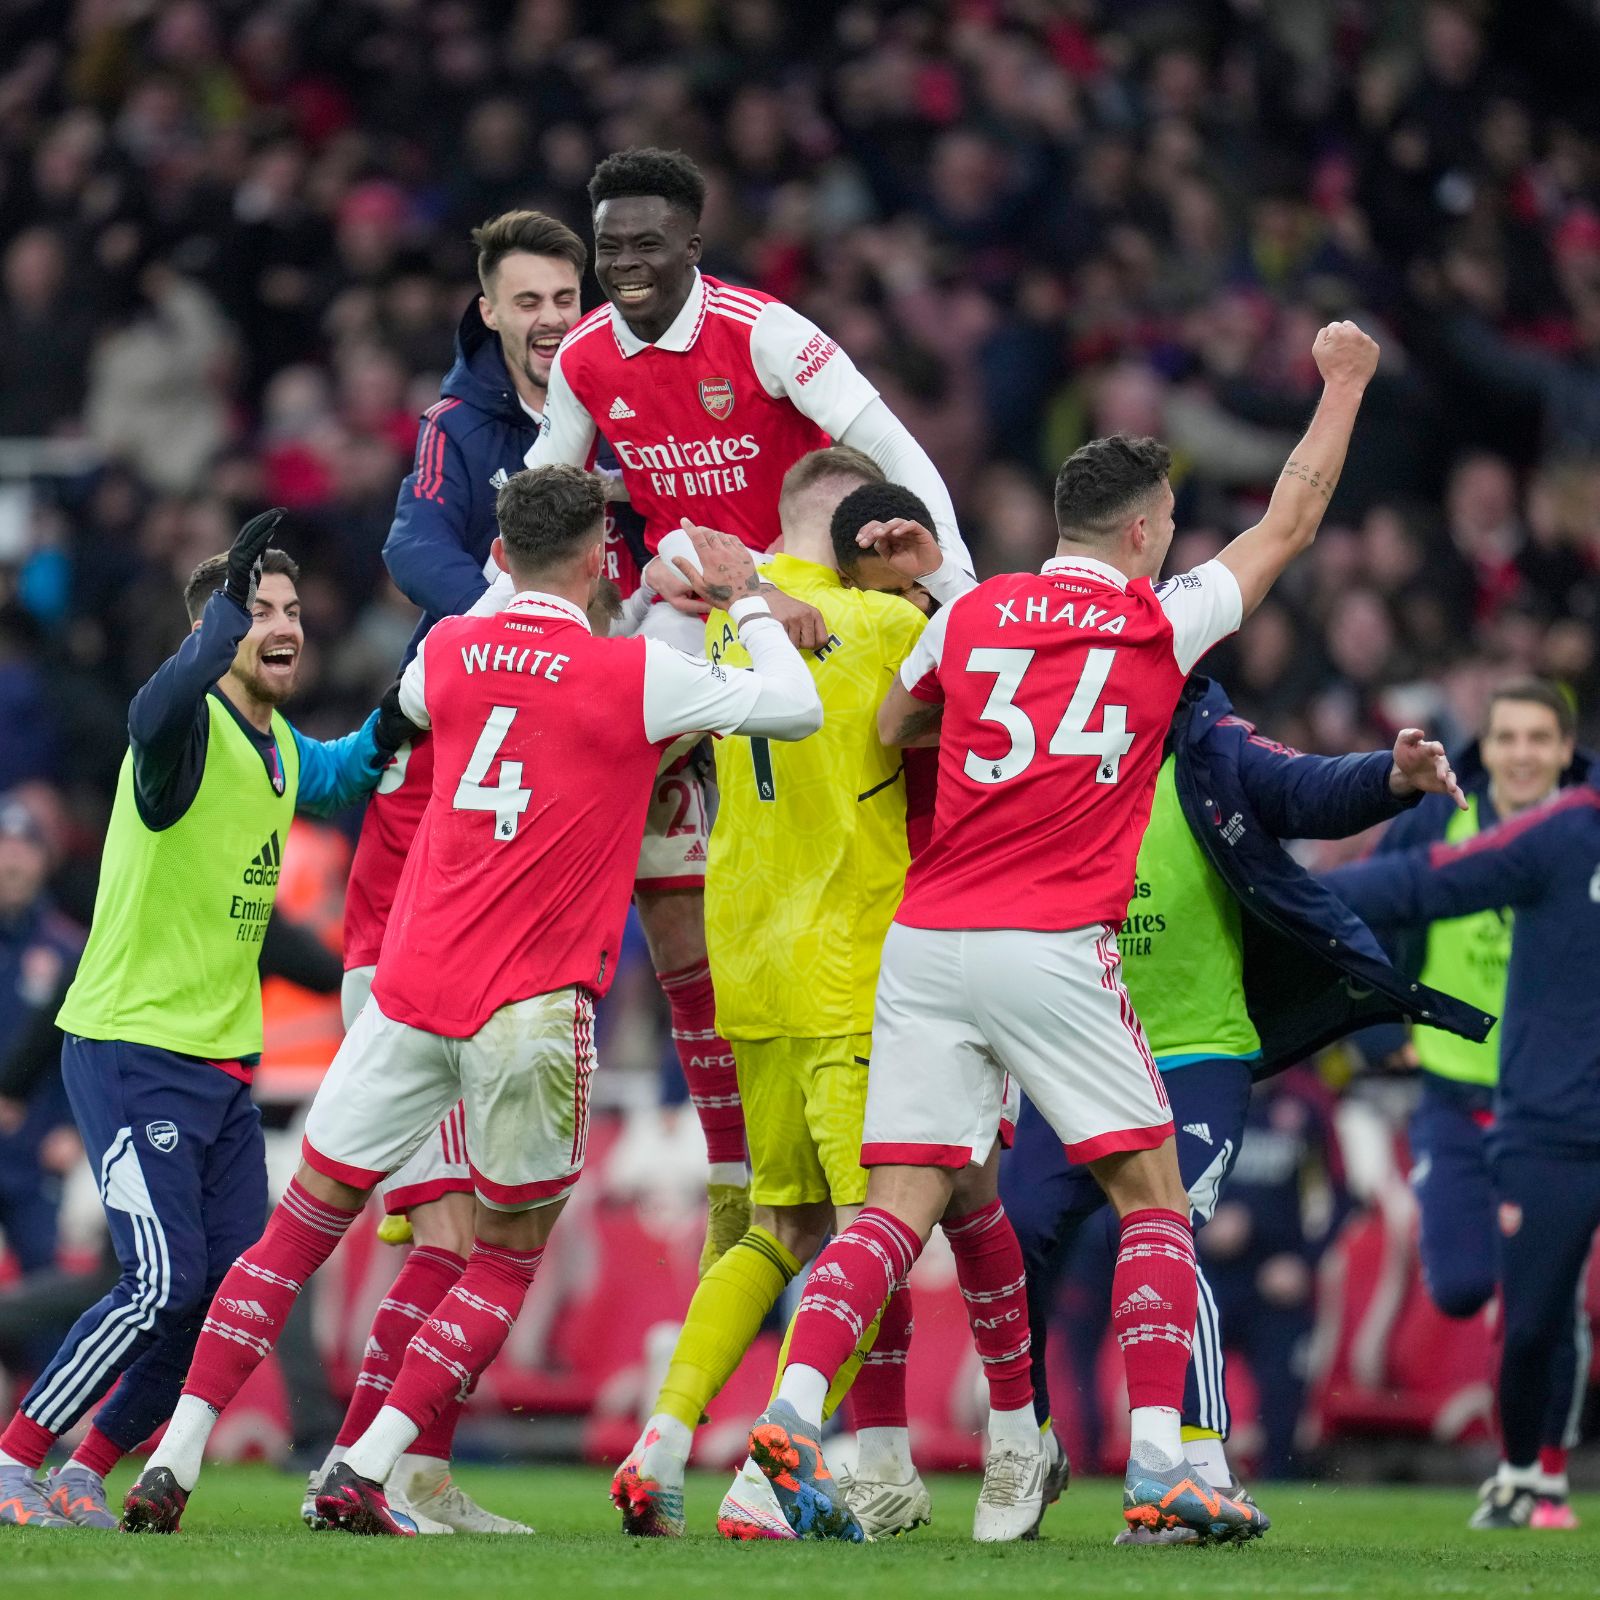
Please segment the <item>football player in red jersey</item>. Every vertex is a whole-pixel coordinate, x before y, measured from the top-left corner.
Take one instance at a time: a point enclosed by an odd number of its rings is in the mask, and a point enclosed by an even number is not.
[[[401,1166],[460,1097],[476,1199],[473,1250],[465,1271],[410,1340],[401,1369],[372,1423],[323,1481],[316,1508],[326,1520],[351,1532],[414,1536],[416,1525],[388,1505],[381,1485],[421,1432],[494,1359],[516,1319],[557,1216],[584,1164],[595,1009],[614,977],[640,838],[662,748],[685,735],[738,732],[783,740],[804,738],[821,726],[821,706],[809,673],[760,593],[749,551],[730,536],[697,528],[692,537],[706,598],[730,611],[753,664],[745,670],[717,666],[650,639],[594,638],[585,615],[601,581],[605,510],[599,477],[571,466],[516,473],[498,495],[495,559],[511,571],[518,593],[498,615],[443,619],[429,634],[403,676],[399,699],[433,735],[435,759],[431,797],[403,875],[368,1001],[342,1045],[307,1118],[302,1164],[260,1238],[230,1268],[210,1306],[172,1426],[127,1499],[127,1527],[174,1532],[217,1416],[272,1347],[303,1283],[327,1259],[382,1177]]]
[[[1173,535],[1168,451],[1154,440],[1097,439],[1066,461],[1055,485],[1059,551],[1039,575],[1009,574],[980,584],[933,617],[879,711],[886,744],[940,743],[934,837],[912,865],[880,967],[862,1158],[871,1171],[866,1208],[821,1256],[802,1298],[777,1399],[751,1433],[751,1449],[796,1531],[860,1538],[814,1444],[823,1396],[860,1335],[995,1144],[1007,1072],[1051,1124],[1070,1157],[1090,1165],[1122,1220],[1111,1320],[1124,1354],[1133,1422],[1123,1512],[1131,1526],[1193,1528],[1202,1539],[1247,1539],[1266,1531],[1260,1510],[1215,1492],[1184,1456],[1179,1416],[1197,1305],[1193,1239],[1165,1093],[1118,970],[1117,932],[1127,909],[1168,725],[1188,671],[1258,605],[1289,561],[1311,543],[1340,471],[1378,346],[1349,321],[1324,327],[1313,346],[1325,387],[1314,419],[1281,476],[1262,520],[1197,569],[1155,585]],[[911,575],[939,559],[924,529],[891,523],[861,533]],[[1015,1494],[1042,1505],[1044,1450]]]
[[[645,545],[652,554],[684,518],[730,532],[759,552],[777,538],[779,486],[794,461],[831,441],[857,447],[930,507],[945,563],[926,585],[942,601],[971,583],[971,562],[958,533],[951,498],[930,458],[836,343],[807,319],[767,294],[722,283],[699,271],[705,181],[691,159],[679,152],[644,149],[615,153],[599,164],[588,187],[594,211],[596,277],[608,301],[572,328],[552,364],[541,430],[527,462],[586,464],[598,432],[612,444],[628,497],[645,521]],[[637,905],[654,964],[671,1004],[673,1033],[691,1090],[705,1118],[719,1109],[709,1102],[735,1092],[731,1052],[716,1033],[703,921],[706,800],[691,771],[662,775],[680,799],[675,818],[654,816],[646,835]],[[711,1224],[702,1269],[742,1233],[748,1217],[747,1169],[712,1151]],[[657,604],[643,626],[698,654],[704,646],[698,621]],[[641,600],[656,588],[677,592],[676,574],[657,559],[643,573]],[[676,823],[677,833],[663,835],[663,821]],[[773,594],[774,609],[795,603]]]

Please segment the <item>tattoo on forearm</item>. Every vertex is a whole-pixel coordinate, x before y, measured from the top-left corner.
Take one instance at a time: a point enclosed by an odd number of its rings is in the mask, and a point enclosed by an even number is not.
[[[901,721],[896,742],[901,745],[909,744],[922,737],[940,725],[944,708],[941,704],[921,706],[906,714]]]
[[[1287,478],[1297,478],[1322,495],[1324,499],[1329,499],[1338,481],[1336,476],[1326,474],[1303,463],[1290,459],[1279,476]]]

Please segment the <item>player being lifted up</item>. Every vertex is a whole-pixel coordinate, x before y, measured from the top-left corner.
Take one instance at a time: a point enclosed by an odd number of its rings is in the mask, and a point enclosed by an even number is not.
[[[860,449],[893,481],[911,489],[932,511],[937,539],[955,570],[972,571],[948,492],[930,458],[838,345],[813,323],[769,294],[728,285],[699,271],[705,178],[682,152],[642,149],[613,154],[600,163],[587,186],[594,211],[596,278],[609,303],[577,322],[552,363],[542,427],[527,464],[586,462],[598,430],[612,444],[630,500],[645,520],[645,544],[650,551],[685,518],[732,533],[754,550],[766,550],[775,536],[779,493],[785,473],[801,456],[833,441]],[[931,591],[946,600],[958,590],[940,588],[937,576]]]
[[[1173,535],[1168,451],[1153,440],[1097,439],[1067,461],[1056,484],[1059,551],[1039,575],[1013,574],[986,581],[933,618],[880,710],[880,733],[889,744],[939,738],[940,772],[933,838],[914,863],[880,966],[862,1160],[871,1170],[865,1210],[824,1252],[803,1294],[777,1399],[751,1432],[751,1449],[796,1530],[859,1539],[815,1440],[830,1380],[949,1207],[963,1173],[987,1157],[997,1136],[1004,1073],[1013,1075],[1075,1159],[1090,1164],[1122,1221],[1111,1318],[1127,1367],[1132,1433],[1123,1512],[1131,1525],[1192,1527],[1205,1538],[1251,1538],[1266,1528],[1259,1511],[1215,1493],[1184,1456],[1179,1422],[1197,1299],[1193,1239],[1166,1097],[1118,971],[1117,931],[1127,909],[1168,725],[1190,668],[1259,604],[1285,566],[1312,541],[1342,464],[1378,347],[1350,322],[1319,332],[1313,353],[1326,385],[1311,427],[1284,469],[1263,520],[1202,566],[1153,588]],[[876,542],[914,571],[937,558],[927,542],[887,525]]]
[[[518,1315],[556,1217],[583,1167],[593,1053],[593,1006],[613,980],[640,836],[662,748],[686,734],[746,732],[780,740],[806,737],[820,725],[821,708],[809,675],[758,590],[750,554],[732,537],[697,529],[693,538],[708,600],[729,606],[754,663],[748,672],[715,667],[654,640],[593,638],[584,614],[601,580],[604,530],[601,480],[570,466],[516,474],[499,493],[496,559],[508,565],[519,593],[504,612],[438,623],[403,677],[399,702],[436,741],[432,797],[406,865],[368,1002],[341,1047],[308,1117],[303,1161],[261,1238],[232,1266],[212,1302],[172,1427],[125,1501],[125,1528],[174,1531],[218,1415],[273,1346],[303,1282],[327,1259],[382,1176],[400,1167],[462,1097],[476,1196],[474,1248],[464,1273],[409,1342],[400,1372],[372,1423],[325,1479],[316,1506],[327,1520],[352,1531],[412,1536],[416,1526],[388,1508],[381,1485],[424,1427],[494,1359]]]
[[[591,177],[596,278],[608,301],[573,327],[550,368],[541,429],[526,462],[587,465],[598,432],[612,444],[628,496],[644,520],[644,543],[651,554],[684,517],[732,534],[762,552],[777,535],[779,491],[786,471],[803,455],[832,441],[856,447],[928,505],[949,564],[927,584],[941,601],[959,592],[954,578],[972,572],[947,490],[927,454],[836,343],[807,319],[769,295],[725,284],[698,271],[705,181],[693,162],[681,153],[643,148],[607,156]],[[703,886],[709,807],[692,769],[669,775],[680,804],[646,826],[639,911],[655,966],[672,1008],[672,1026],[689,1085],[704,1120],[733,1089],[732,1055],[713,1027],[714,1004],[704,933]],[[701,1270],[741,1233],[748,1218],[747,1170],[713,1150],[711,1231]],[[700,622],[656,605],[644,625],[697,654],[704,647]],[[674,574],[654,561],[642,580],[678,588]]]

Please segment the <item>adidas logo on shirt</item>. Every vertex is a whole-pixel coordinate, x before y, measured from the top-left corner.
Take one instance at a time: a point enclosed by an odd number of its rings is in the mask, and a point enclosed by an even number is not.
[[[635,418],[636,413],[620,396],[615,398],[609,412],[610,420],[619,420]]]
[[[1197,1122],[1184,1125],[1182,1131],[1202,1140],[1209,1146],[1214,1142],[1209,1128],[1209,1124],[1205,1122]]]
[[[269,839],[254,856],[251,863],[242,873],[242,883],[253,885],[276,885],[279,880],[282,861],[281,848],[278,834],[275,829]]]
[[[490,487],[498,492],[509,480],[509,475],[504,467],[496,470],[489,480]]]
[[[1115,1316],[1123,1316],[1142,1311],[1172,1310],[1171,1303],[1162,1298],[1152,1287],[1147,1284],[1135,1290],[1118,1306]]]

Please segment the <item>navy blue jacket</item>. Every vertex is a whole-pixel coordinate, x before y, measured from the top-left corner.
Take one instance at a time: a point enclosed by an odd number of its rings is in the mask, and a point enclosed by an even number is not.
[[[1247,913],[1243,920],[1245,1002],[1261,1040],[1262,1056],[1252,1067],[1259,1079],[1370,1023],[1407,1016],[1481,1041],[1495,1020],[1397,972],[1368,928],[1285,851],[1281,839],[1343,837],[1362,831],[1416,804],[1393,796],[1387,784],[1393,757],[1387,752],[1331,758],[1306,755],[1258,736],[1251,725],[1235,717],[1222,687],[1198,675],[1188,681],[1168,735],[1180,808],[1211,864]]]
[[[442,617],[465,613],[489,587],[486,566],[497,530],[495,511],[498,490],[508,477],[520,471],[537,434],[537,423],[521,404],[506,368],[498,337],[483,322],[475,299],[463,314],[455,337],[456,358],[441,386],[441,399],[424,414],[413,471],[403,480],[382,557],[396,586],[424,612],[405,656],[408,662],[425,634]],[[643,566],[645,555],[637,519],[621,506],[615,525]],[[607,465],[607,452],[603,449],[597,463]]]
[[[1496,1104],[1495,1145],[1502,1149],[1531,1149],[1593,1158],[1600,1149],[1600,782],[1593,774],[1543,804],[1461,844],[1422,846],[1342,868],[1323,880],[1374,925],[1414,925],[1508,905],[1515,911]]]
[[[1457,813],[1453,800],[1447,795],[1429,795],[1386,829],[1378,843],[1375,853],[1386,854],[1444,840],[1450,821]],[[1459,785],[1465,794],[1478,798],[1479,831],[1485,831],[1500,821],[1490,795],[1490,779],[1481,757],[1481,741],[1473,740],[1453,761]],[[1426,954],[1426,927],[1418,929],[1384,930],[1383,942],[1401,968],[1413,974],[1419,973]],[[1559,780],[1563,788],[1586,781],[1597,758],[1580,748]]]
[[[1383,855],[1444,841],[1451,819],[1458,814],[1452,798],[1445,795],[1429,795],[1385,829],[1374,852]],[[1453,760],[1459,786],[1467,796],[1477,798],[1480,833],[1501,821],[1490,797],[1490,779],[1481,757],[1481,741],[1473,740]],[[1427,956],[1428,926],[1422,925],[1374,929],[1397,968],[1412,978],[1420,976]],[[1428,1074],[1432,1089],[1475,1108],[1489,1109],[1493,1091]],[[1388,1055],[1404,1044],[1403,1032],[1377,1032],[1362,1044],[1371,1059]],[[1560,779],[1562,788],[1586,780],[1594,757],[1580,749]]]

